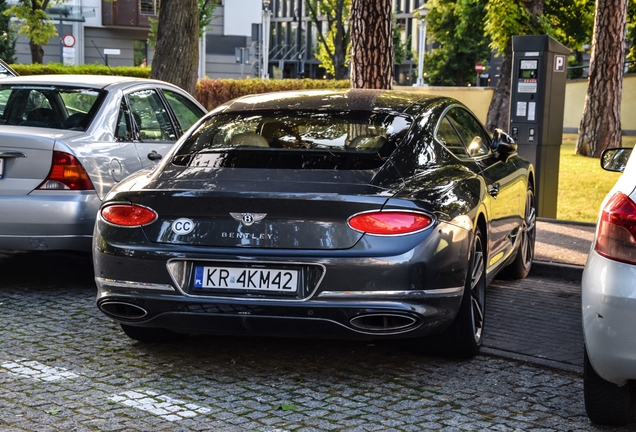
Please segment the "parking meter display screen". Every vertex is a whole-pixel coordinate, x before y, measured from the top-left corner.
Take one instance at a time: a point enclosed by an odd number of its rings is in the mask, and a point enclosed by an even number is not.
[[[531,70],[520,70],[520,74],[519,78],[532,79],[536,79],[537,75],[537,70],[535,69]]]
[[[520,64],[519,73],[519,78],[526,79],[537,79],[538,61],[536,60],[522,60]]]

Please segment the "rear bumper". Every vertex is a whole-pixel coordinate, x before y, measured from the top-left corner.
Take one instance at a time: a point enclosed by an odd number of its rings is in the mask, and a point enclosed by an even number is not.
[[[26,196],[0,195],[0,250],[40,251],[49,250],[63,250],[90,251],[93,228],[97,212],[101,203],[94,191],[48,191],[44,192],[35,192]]]
[[[586,349],[591,363],[596,373],[606,380],[622,386],[628,380],[636,380],[636,335],[634,331],[636,325],[636,266],[606,259],[591,249],[582,278],[582,309],[583,327]]]
[[[296,303],[274,302],[265,303],[251,300],[237,301],[213,299],[196,299],[164,294],[128,295],[117,294],[105,288],[108,284],[98,280],[97,304],[100,310],[115,321],[134,326],[168,328],[175,331],[188,333],[243,334],[256,334],[266,336],[315,337],[366,340],[389,338],[410,338],[424,336],[440,332],[454,320],[464,289],[447,290],[443,295],[437,294],[412,293],[412,300],[397,301],[377,295],[374,299],[313,300]]]
[[[440,226],[410,242],[400,238],[401,250],[394,254],[373,254],[373,243],[361,243],[357,249],[325,251],[221,248],[217,249],[148,243],[140,229],[130,229],[119,244],[117,236],[108,236],[109,228],[98,220],[94,240],[93,256],[98,292],[96,301],[100,310],[115,321],[133,326],[166,328],[180,332],[230,334],[250,333],[273,336],[305,336],[364,340],[384,338],[414,338],[442,332],[456,317],[464,290],[471,232],[452,226]],[[197,294],[188,288],[192,282],[192,272],[187,270],[189,263],[202,261],[270,264],[273,268],[294,263],[323,269],[323,274],[310,280],[317,281],[301,295],[283,298],[252,293],[244,295],[220,294]],[[449,237],[439,237],[436,233],[450,231]]]

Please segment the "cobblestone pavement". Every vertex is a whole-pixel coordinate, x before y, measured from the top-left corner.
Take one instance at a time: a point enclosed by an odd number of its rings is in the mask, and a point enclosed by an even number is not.
[[[428,430],[565,431],[628,430],[593,428],[584,413],[580,375],[487,355],[464,361],[417,355],[402,345],[304,340],[196,336],[183,344],[145,345],[128,340],[114,323],[99,314],[94,305],[94,288],[89,260],[71,255],[0,257],[0,431],[313,431],[424,431]]]

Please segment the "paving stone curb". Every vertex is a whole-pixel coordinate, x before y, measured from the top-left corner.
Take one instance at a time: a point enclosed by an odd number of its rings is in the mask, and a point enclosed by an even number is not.
[[[583,368],[578,366],[566,363],[521,354],[493,348],[485,347],[480,348],[480,355],[492,356],[518,361],[535,365],[577,374],[582,376],[583,372]]]
[[[531,268],[530,273],[532,275],[537,276],[554,278],[577,282],[581,282],[584,266],[569,264],[538,261],[534,261]]]

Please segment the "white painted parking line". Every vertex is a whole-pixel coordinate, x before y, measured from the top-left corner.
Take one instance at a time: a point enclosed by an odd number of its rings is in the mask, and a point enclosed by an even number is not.
[[[31,361],[17,360],[19,361],[0,364],[0,367],[6,369],[10,374],[35,379],[48,382],[53,381],[57,381],[67,379],[73,379],[79,376],[65,369],[47,366],[36,361]]]
[[[169,421],[177,421],[187,418],[191,418],[201,414],[207,414],[212,411],[210,408],[202,407],[166,396],[150,390],[140,390],[138,391],[129,391],[114,395],[109,398],[112,401],[134,408],[140,409],[161,417]]]

